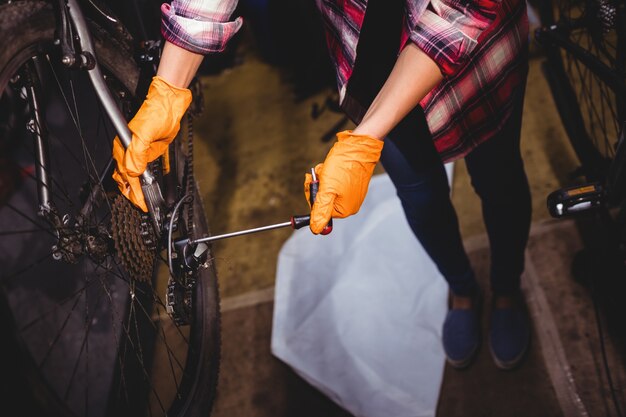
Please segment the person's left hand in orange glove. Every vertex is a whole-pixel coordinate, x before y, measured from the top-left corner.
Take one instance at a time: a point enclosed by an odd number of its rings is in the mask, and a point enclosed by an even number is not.
[[[139,176],[146,170],[147,164],[165,153],[180,129],[180,121],[191,102],[192,96],[190,90],[173,86],[159,76],[155,76],[152,81],[146,99],[128,126],[132,134],[132,140],[130,145],[125,151],[118,137],[115,138],[113,146],[113,156],[117,163],[113,177],[123,195],[146,213],[148,210],[144,199]]]
[[[311,212],[310,228],[313,233],[320,234],[331,218],[344,218],[358,212],[367,192],[370,179],[383,147],[383,141],[366,135],[355,134],[351,131],[345,131],[337,134],[337,141],[331,149],[323,163],[316,166],[315,170],[320,184],[316,199]],[[306,174],[305,181],[305,195],[309,202],[309,186],[312,179],[310,174]]]

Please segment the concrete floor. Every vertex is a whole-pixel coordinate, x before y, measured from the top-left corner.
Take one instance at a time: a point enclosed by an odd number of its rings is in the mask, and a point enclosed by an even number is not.
[[[535,319],[532,348],[520,370],[508,373],[497,371],[484,344],[476,363],[465,373],[446,368],[441,394],[438,416],[556,416],[610,415],[613,411],[598,351],[599,340],[588,290],[572,279],[571,264],[583,246],[577,225],[571,221],[557,222],[550,220],[545,204],[547,193],[572,182],[567,176],[577,167],[576,159],[568,144],[540,69],[541,56],[533,54],[524,112],[522,151],[533,195],[533,229],[524,284],[530,308]],[[321,141],[321,137],[334,125],[341,122],[342,115],[327,110],[316,120],[311,119],[311,108],[333,94],[331,87],[305,99],[297,98],[286,74],[263,62],[256,53],[254,42],[241,43],[237,53],[237,65],[219,74],[203,77],[206,113],[196,123],[196,173],[213,233],[216,234],[285,221],[294,213],[305,213],[308,208],[301,192],[303,173],[323,158],[333,143]],[[215,416],[345,416],[349,415],[299,378],[285,365],[271,355],[269,347],[277,253],[291,231],[279,230],[254,236],[242,237],[214,243],[214,252],[223,298],[223,362]],[[472,191],[462,160],[456,166],[452,194],[469,254],[481,280],[486,282],[488,254],[478,199]],[[609,363],[614,365],[620,399],[623,394],[624,375],[619,346],[608,340]]]

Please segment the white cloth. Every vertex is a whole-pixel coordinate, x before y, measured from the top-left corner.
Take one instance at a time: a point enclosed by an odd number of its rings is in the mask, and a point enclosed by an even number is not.
[[[387,175],[379,175],[372,179],[367,197],[358,215],[342,220],[334,220],[334,230],[329,236],[313,236],[308,229],[295,232],[282,248],[278,260],[272,339],[272,353],[289,365],[303,378],[345,409],[359,417],[398,417],[435,416],[445,359],[441,343],[441,330],[446,311],[447,284],[410,230],[393,185]]]

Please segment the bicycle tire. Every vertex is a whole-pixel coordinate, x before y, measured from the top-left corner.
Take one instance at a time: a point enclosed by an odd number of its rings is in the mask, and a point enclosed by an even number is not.
[[[614,182],[624,180],[615,176],[609,183],[610,170],[614,169],[618,140],[626,115],[626,98],[587,66],[581,59],[579,53],[570,51],[549,40],[541,42],[546,56],[543,68],[564,127],[581,164],[581,172],[589,181],[602,183],[617,191],[622,189],[623,185]],[[607,66],[614,72],[621,75],[621,83],[625,83],[626,53],[626,33],[624,27],[625,12],[623,0],[546,0],[539,3],[539,12],[543,28],[537,34],[542,35],[542,30],[556,30],[565,40]],[[606,14],[598,9],[601,3],[617,11],[613,23],[604,23],[600,19]],[[624,152],[620,151],[618,160],[624,160]]]
[[[102,181],[97,176],[111,160],[112,128],[91,92],[84,73],[63,69],[54,59],[55,14],[50,4],[42,1],[23,0],[0,6],[0,37],[5,45],[0,53],[0,105],[15,111],[15,120],[22,121],[33,118],[23,100],[19,77],[30,65],[37,69],[30,72],[45,86],[46,128],[50,131],[49,174],[52,179],[50,189],[69,212],[76,211],[88,191],[99,182],[105,191],[87,221],[94,223],[82,228],[102,239],[97,253],[85,253],[75,264],[51,259],[50,246],[55,240],[50,226],[38,219],[35,166],[25,127],[19,125],[3,130],[21,134],[19,148],[11,151],[21,178],[6,203],[0,206],[0,323],[6,343],[14,343],[19,374],[26,381],[33,401],[41,403],[41,415],[78,416],[133,416],[150,415],[187,416],[208,415],[215,397],[220,357],[220,324],[218,283],[213,264],[199,271],[192,297],[193,319],[191,325],[179,328],[165,312],[163,273],[168,267],[157,255],[151,283],[136,282],[121,265],[110,240],[110,197],[117,192],[108,172]],[[91,22],[97,57],[127,116],[138,103],[133,98],[140,72],[127,49]],[[195,189],[192,227],[197,235],[208,234],[208,227],[197,188]],[[173,173],[177,188],[181,182],[184,161],[179,141],[175,141]],[[70,144],[83,143],[74,156]],[[99,114],[95,120],[89,120],[89,110]],[[186,222],[181,221],[179,227],[184,230]]]

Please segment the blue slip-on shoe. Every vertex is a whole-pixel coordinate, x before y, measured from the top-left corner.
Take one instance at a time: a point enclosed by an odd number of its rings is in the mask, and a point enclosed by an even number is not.
[[[471,308],[451,308],[448,312],[445,319],[443,327],[443,345],[448,363],[453,367],[459,369],[463,369],[470,365],[477,353],[480,345],[480,305],[479,296],[473,298]]]
[[[514,306],[505,308],[492,308],[489,341],[491,354],[497,367],[503,370],[510,370],[516,367],[524,357],[528,349],[530,341],[530,323],[527,310],[523,307],[521,302],[517,302]]]

